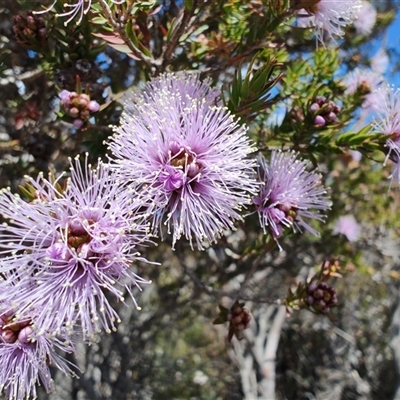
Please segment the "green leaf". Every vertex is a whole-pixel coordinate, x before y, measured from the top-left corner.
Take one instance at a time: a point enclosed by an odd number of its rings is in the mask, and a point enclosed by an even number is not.
[[[28,198],[29,201],[33,201],[36,198],[35,193],[36,191],[34,187],[28,183],[26,183],[25,186],[19,185],[19,188],[23,195]]]
[[[193,0],[185,0],[184,3],[185,10],[190,11],[192,9],[193,5]]]
[[[101,25],[106,25],[108,22],[106,18],[105,20],[105,18],[101,16],[96,16],[98,17],[95,17],[91,19],[91,23]]]
[[[166,40],[167,42],[170,41],[173,34],[179,22],[179,20],[178,18],[174,18],[169,25],[168,31],[167,33]]]
[[[219,315],[221,316],[219,316],[215,319],[214,319],[212,323],[215,325],[219,324],[223,324],[227,322],[227,319],[223,316]]]

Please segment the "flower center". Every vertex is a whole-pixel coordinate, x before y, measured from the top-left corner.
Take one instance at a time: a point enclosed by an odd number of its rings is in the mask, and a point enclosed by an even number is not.
[[[170,165],[180,170],[182,170],[185,175],[190,178],[194,178],[200,171],[201,167],[196,158],[196,154],[182,148],[174,154],[171,150],[171,158]]]
[[[279,204],[275,207],[278,209],[283,212],[287,221],[293,222],[297,215],[298,209],[295,207],[291,206],[287,204]]]
[[[290,227],[296,219],[298,212],[298,208],[289,204],[280,203],[276,204],[273,200],[269,199],[263,203],[259,198],[255,198],[254,203],[259,211],[265,215],[269,221],[270,226],[270,230],[272,234],[276,239],[282,236],[284,229]]]
[[[362,80],[359,85],[359,89],[360,91],[363,95],[371,93],[371,87],[370,83],[365,80]]]
[[[83,245],[89,243],[91,240],[91,236],[90,236],[80,220],[74,219],[69,224],[67,241],[70,248],[77,250]],[[91,220],[87,220],[87,225],[89,226],[93,225],[95,221]]]
[[[187,185],[191,185],[199,175],[201,168],[201,164],[198,162],[196,153],[179,146],[177,143],[172,143],[169,152],[169,158],[168,162],[164,167],[162,174],[160,176],[160,181],[162,184],[164,189],[170,192],[178,190]]]

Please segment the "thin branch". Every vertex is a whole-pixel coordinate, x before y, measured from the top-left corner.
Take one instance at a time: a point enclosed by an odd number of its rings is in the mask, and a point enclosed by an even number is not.
[[[223,297],[227,297],[231,299],[234,299],[233,302],[237,299],[244,301],[252,301],[262,304],[260,303],[275,305],[280,305],[282,304],[280,299],[261,299],[246,295],[242,294],[243,290],[244,284],[242,284],[239,290],[226,291],[224,290],[216,289],[202,281],[198,278],[195,274],[183,261],[178,259],[184,271],[188,277],[192,280],[195,285],[203,290],[203,291],[216,298],[219,299]]]
[[[112,12],[109,6],[105,0],[99,0],[99,2],[106,18],[111,27],[115,29],[116,32],[132,52],[133,55],[138,58],[146,64],[150,69],[154,66],[158,66],[162,62],[151,57],[146,56],[140,49],[135,46],[127,35],[124,28],[126,26],[123,24],[127,21],[122,21],[120,22],[115,20],[112,14]]]
[[[275,316],[270,331],[269,329],[268,337],[265,349],[263,362],[260,366],[264,377],[260,383],[260,387],[263,398],[267,398],[273,400],[275,397],[275,367],[276,354],[280,338],[282,327],[286,319],[286,309],[284,306],[280,306]]]
[[[179,42],[179,39],[185,31],[189,26],[189,23],[195,12],[196,8],[198,4],[198,0],[194,0],[192,6],[191,10],[184,9],[183,13],[181,14],[180,19],[177,26],[172,35],[168,44],[160,58],[160,64],[162,61],[161,67],[158,72],[159,73],[163,72],[166,68],[172,57],[172,55],[176,48]]]

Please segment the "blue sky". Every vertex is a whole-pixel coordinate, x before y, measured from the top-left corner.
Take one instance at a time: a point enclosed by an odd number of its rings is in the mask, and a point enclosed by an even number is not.
[[[389,28],[386,35],[383,39],[383,41],[377,41],[374,45],[375,53],[382,45],[385,46],[389,49],[395,49],[400,50],[400,13],[398,9],[396,18]],[[390,84],[394,84],[395,86],[400,87],[400,72],[393,74],[391,71],[393,66],[389,66],[388,72],[386,73],[385,77]],[[396,59],[395,58],[394,62],[400,62],[400,60]],[[371,3],[375,3],[374,1]]]

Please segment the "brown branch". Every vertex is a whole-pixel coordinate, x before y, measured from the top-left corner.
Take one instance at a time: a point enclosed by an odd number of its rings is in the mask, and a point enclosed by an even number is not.
[[[160,73],[164,72],[166,68],[172,57],[172,55],[176,48],[179,42],[179,38],[181,37],[185,30],[185,28],[189,28],[189,23],[194,14],[194,13],[199,2],[198,0],[194,0],[192,6],[192,7],[189,11],[185,9],[184,10],[180,17],[180,21],[177,27],[174,31],[168,44],[159,60],[161,65],[157,72]]]
[[[218,299],[225,297],[232,299],[234,303],[238,299],[245,301],[250,301],[260,303],[276,305],[281,305],[282,303],[280,299],[262,299],[258,298],[256,299],[252,296],[250,296],[243,294],[243,290],[251,274],[249,272],[246,276],[245,281],[238,290],[226,291],[227,290],[216,289],[199,279],[193,271],[181,260],[177,256],[177,259],[181,265],[185,273],[192,281],[197,287],[201,289],[208,294]],[[255,267],[250,270],[255,272]],[[259,265],[255,263],[257,266]]]
[[[161,63],[161,60],[156,60],[152,57],[147,56],[138,48],[132,42],[126,33],[124,28],[126,20],[116,21],[113,16],[111,10],[109,6],[105,0],[99,0],[99,2],[105,17],[110,25],[120,37],[132,52],[133,55],[145,63],[150,70],[154,66],[158,67]]]

